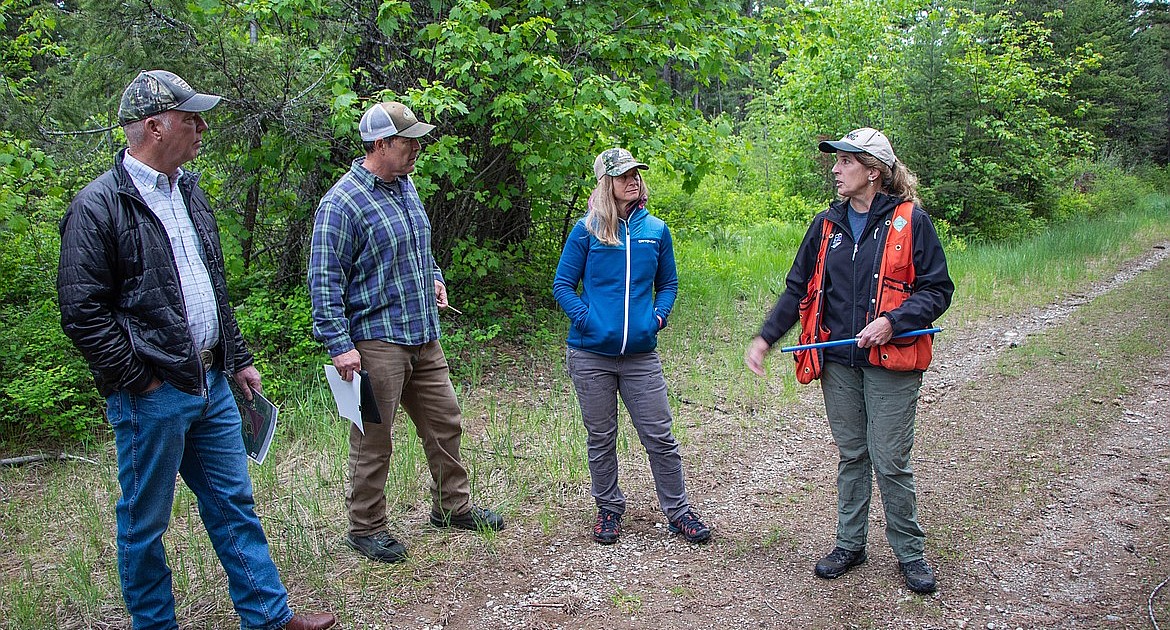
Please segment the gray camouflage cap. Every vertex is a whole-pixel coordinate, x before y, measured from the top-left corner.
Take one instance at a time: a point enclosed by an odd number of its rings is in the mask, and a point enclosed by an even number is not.
[[[616,177],[634,168],[645,170],[650,167],[635,160],[628,150],[620,148],[612,148],[604,151],[596,157],[594,164],[595,177],[599,180],[605,175]]]
[[[120,125],[129,124],[172,109],[187,112],[204,112],[214,107],[222,100],[220,96],[198,93],[186,82],[176,74],[163,70],[142,71],[126,88],[121,99],[118,113]]]

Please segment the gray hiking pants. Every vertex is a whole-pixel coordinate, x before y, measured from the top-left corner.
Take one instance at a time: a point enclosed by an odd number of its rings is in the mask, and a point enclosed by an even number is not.
[[[569,347],[567,351],[567,367],[575,388],[587,434],[588,462],[591,478],[593,496],[598,507],[624,514],[626,499],[618,484],[618,460],[616,450],[618,430],[617,398],[619,394],[629,413],[633,425],[647,453],[660,507],[671,522],[690,509],[686,493],[679,446],[671,431],[672,419],[662,367],[656,352],[610,357]]]

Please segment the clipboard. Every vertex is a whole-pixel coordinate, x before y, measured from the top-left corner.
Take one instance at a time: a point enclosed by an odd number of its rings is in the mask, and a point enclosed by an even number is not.
[[[364,423],[381,424],[382,420],[379,413],[373,391],[372,385],[365,370],[356,371],[350,381],[344,381],[333,364],[325,364],[324,370],[340,416],[349,419],[361,433],[365,434]]]
[[[359,388],[360,392],[359,397],[359,409],[363,423],[381,424],[382,420],[379,412],[372,385],[366,370],[359,370],[360,381]]]

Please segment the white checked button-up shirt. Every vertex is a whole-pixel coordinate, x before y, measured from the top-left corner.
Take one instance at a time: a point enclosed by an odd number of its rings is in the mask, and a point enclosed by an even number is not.
[[[164,226],[174,256],[182,291],[187,322],[197,350],[211,349],[219,342],[217,304],[213,286],[202,253],[202,246],[177,182],[185,175],[180,168],[173,178],[155,170],[126,153],[123,164],[128,174],[145,201]]]

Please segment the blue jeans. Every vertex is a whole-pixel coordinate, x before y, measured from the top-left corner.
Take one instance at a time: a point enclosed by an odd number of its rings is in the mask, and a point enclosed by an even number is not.
[[[619,394],[628,411],[633,425],[647,453],[661,510],[672,522],[690,509],[685,487],[683,468],[678,444],[672,433],[672,419],[663,371],[657,352],[644,353],[612,357],[567,347],[567,367],[574,385],[587,434],[588,464],[591,476],[592,494],[598,506],[623,515],[627,501],[618,484],[618,460],[617,456],[618,414],[617,402]]]
[[[107,398],[107,414],[115,435],[121,493],[116,506],[118,564],[123,597],[136,629],[178,629],[171,577],[162,540],[169,523],[178,473],[197,497],[200,515],[228,579],[230,596],[241,619],[241,628],[267,630],[281,627],[294,616],[287,603],[287,593],[269,553],[267,540],[253,508],[254,501],[241,434],[241,419],[228,382],[222,370],[207,371],[205,396],[186,394],[167,384],[142,396],[119,390]]]

